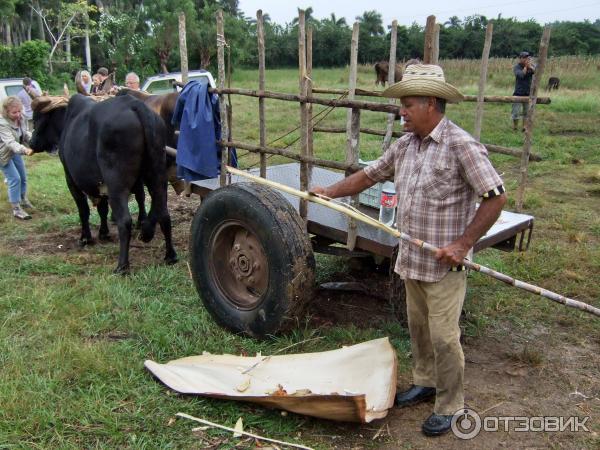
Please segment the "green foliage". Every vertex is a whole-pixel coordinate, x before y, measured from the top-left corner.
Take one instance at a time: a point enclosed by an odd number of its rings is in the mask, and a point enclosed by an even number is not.
[[[8,78],[16,76],[17,71],[14,63],[15,63],[13,56],[14,52],[12,47],[0,45],[0,78]]]
[[[18,71],[24,76],[28,76],[36,80],[41,84],[45,84],[47,80],[48,66],[47,62],[50,49],[50,45],[46,42],[38,40],[32,40],[24,43],[14,49],[15,63]]]

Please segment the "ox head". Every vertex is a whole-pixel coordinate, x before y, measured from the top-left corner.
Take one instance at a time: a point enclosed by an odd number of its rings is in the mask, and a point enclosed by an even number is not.
[[[68,100],[63,97],[40,96],[32,101],[34,129],[30,143],[30,146],[34,152],[53,151],[59,144],[61,135],[64,124]]]

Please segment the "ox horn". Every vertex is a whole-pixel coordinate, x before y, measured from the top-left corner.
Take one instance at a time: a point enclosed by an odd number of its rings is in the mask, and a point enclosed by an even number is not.
[[[69,98],[70,96],[69,89],[67,83],[64,83],[63,88],[63,95],[64,97]]]
[[[39,112],[43,112],[44,109],[50,104],[51,104],[51,99],[47,96],[38,96],[32,100],[31,107],[33,111]]]

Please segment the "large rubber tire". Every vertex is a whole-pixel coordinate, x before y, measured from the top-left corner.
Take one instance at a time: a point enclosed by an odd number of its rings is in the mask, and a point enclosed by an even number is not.
[[[239,183],[218,189],[210,193],[202,202],[196,213],[191,226],[190,247],[190,260],[192,275],[197,291],[207,309],[219,324],[235,332],[242,332],[255,337],[264,337],[290,327],[311,299],[314,287],[315,262],[311,244],[297,212],[281,194],[267,187],[254,183]]]

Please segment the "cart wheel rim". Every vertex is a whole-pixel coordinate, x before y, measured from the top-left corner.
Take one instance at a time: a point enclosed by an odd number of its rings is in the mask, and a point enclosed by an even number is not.
[[[224,297],[238,308],[248,310],[253,309],[259,304],[268,287],[269,275],[269,268],[267,256],[261,243],[252,229],[240,221],[227,221],[220,225],[215,231],[210,239],[208,251],[209,267],[213,279]]]

